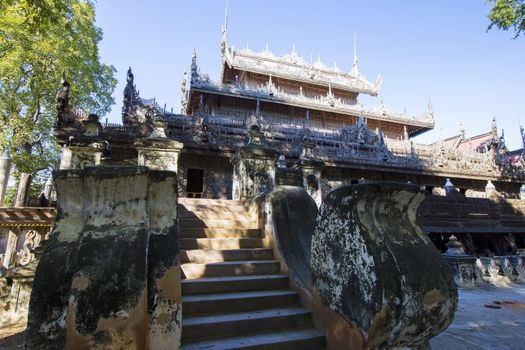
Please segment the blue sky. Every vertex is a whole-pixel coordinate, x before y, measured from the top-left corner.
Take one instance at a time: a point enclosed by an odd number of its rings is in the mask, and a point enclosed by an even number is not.
[[[417,138],[416,142],[428,143],[458,133],[460,122],[465,126],[467,137],[490,130],[492,117],[496,117],[500,131],[504,129],[508,147],[512,149],[522,147],[518,123],[525,124],[525,36],[512,41],[513,33],[494,29],[486,33],[488,7],[483,0],[399,1],[384,0],[354,1],[326,1],[228,0],[228,40],[230,45],[261,51],[268,45],[273,53],[279,55],[290,53],[294,44],[299,55],[308,60],[319,55],[324,64],[350,71],[353,60],[353,32],[357,32],[357,51],[361,72],[372,82],[380,73],[384,79],[379,98],[360,98],[364,105],[377,105],[382,97],[388,108],[401,113],[406,106],[408,114],[419,115],[426,111],[428,98],[432,99],[436,120],[436,129]],[[137,86],[143,98],[156,98],[160,105],[180,111],[180,85],[183,71],[190,65],[192,49],[196,49],[199,68],[213,79],[218,79],[221,65],[219,45],[224,16],[225,1],[211,0],[177,1],[98,0],[96,4],[97,24],[104,31],[104,38],[100,44],[102,62],[116,66],[119,83],[114,94],[116,103],[108,117],[111,122],[120,122],[120,111],[127,67],[132,66]]]

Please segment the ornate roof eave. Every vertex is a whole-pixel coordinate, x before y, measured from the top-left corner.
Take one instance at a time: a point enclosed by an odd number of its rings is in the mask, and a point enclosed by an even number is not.
[[[303,82],[304,83],[326,87],[330,86],[336,89],[358,93],[364,93],[373,96],[377,96],[383,80],[379,75],[374,85],[360,76],[355,76],[351,73],[347,73],[340,71],[331,71],[325,68],[319,68],[314,65],[298,64],[287,61],[283,58],[275,56],[269,52],[264,51],[262,55],[246,50],[236,50],[228,45],[222,55],[223,66],[221,73],[221,81],[223,81],[226,64],[230,68],[242,70],[263,75],[271,75],[279,78]],[[303,75],[293,74],[277,67],[291,67],[303,73]],[[273,69],[270,67],[259,68],[255,66],[260,64],[265,61],[276,67]],[[254,65],[248,64],[242,61],[244,59],[254,61]],[[310,76],[313,72],[315,79]]]
[[[260,99],[260,101],[284,104],[312,110],[321,110],[327,112],[333,112],[350,116],[357,116],[361,115],[366,118],[405,125],[418,128],[418,130],[414,130],[409,133],[413,136],[428,130],[434,128],[434,120],[432,116],[429,121],[413,118],[404,118],[393,115],[385,111],[381,113],[366,109],[359,105],[352,107],[349,105],[342,107],[336,105],[332,106],[321,103],[315,103],[315,100],[309,101],[300,101],[296,99],[288,98],[280,96],[272,96],[268,94],[263,94],[258,90],[253,90],[245,88],[236,88],[229,85],[219,85],[209,81],[203,81],[199,80],[193,82],[191,88],[192,92],[199,92],[212,93],[234,97],[244,98],[253,100]]]

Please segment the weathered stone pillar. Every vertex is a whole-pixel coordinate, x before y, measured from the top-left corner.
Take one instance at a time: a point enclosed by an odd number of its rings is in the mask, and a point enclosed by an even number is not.
[[[63,147],[60,165],[60,170],[75,169],[82,169],[86,166],[100,165],[102,154],[106,146],[105,142],[99,135],[101,127],[98,115],[91,114],[82,124],[84,130],[82,135],[73,138],[65,145]]]
[[[520,188],[519,194],[519,198],[522,200],[525,200],[525,184],[521,184],[523,185]]]
[[[153,123],[153,130],[149,137],[137,140],[135,146],[138,152],[138,166],[146,166],[152,169],[161,170],[168,170],[176,173],[178,168],[178,161],[181,149],[183,148],[183,144],[177,141],[168,139],[165,134],[166,123],[162,116],[155,116]]]
[[[311,263],[314,290],[324,305],[360,329],[363,339],[363,347],[367,349],[418,348],[428,347],[429,339],[444,330],[452,322],[457,303],[457,291],[451,270],[427,236],[416,223],[416,214],[424,196],[417,186],[391,183],[369,183],[338,188],[327,195],[320,208],[312,240]]]
[[[58,200],[58,214],[56,222],[37,269],[30,304],[26,342],[27,349],[93,349],[97,348],[156,349],[178,349],[180,344],[181,320],[180,268],[177,217],[177,187],[176,174],[172,172],[152,170],[145,167],[110,167],[96,166],[79,170],[59,171],[54,174]]]
[[[451,236],[447,244],[447,251],[442,254],[443,257],[451,267],[454,274],[455,283],[460,287],[464,287],[471,288],[476,286],[476,281],[481,280],[482,276],[476,276],[479,270],[476,265],[476,257],[465,254],[462,245],[455,236]]]
[[[311,131],[307,128],[302,140],[302,149],[300,158],[295,165],[295,167],[301,169],[303,174],[303,187],[316,203],[319,208],[322,200],[322,194],[321,173],[324,163],[316,159],[313,151],[316,146],[315,140],[311,136]]]
[[[5,197],[10,174],[11,166],[12,162],[10,157],[9,152],[4,152],[0,159],[0,207],[4,206],[4,201]]]
[[[269,191],[275,184],[275,163],[277,156],[277,151],[264,147],[263,142],[263,134],[257,125],[253,125],[249,131],[249,143],[238,150],[232,159],[233,169],[233,178],[232,199],[249,199],[261,193]]]

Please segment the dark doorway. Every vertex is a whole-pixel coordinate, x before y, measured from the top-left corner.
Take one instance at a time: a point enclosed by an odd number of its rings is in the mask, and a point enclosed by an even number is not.
[[[187,173],[187,184],[186,193],[189,198],[201,198],[203,193],[203,169],[194,169],[188,168]]]

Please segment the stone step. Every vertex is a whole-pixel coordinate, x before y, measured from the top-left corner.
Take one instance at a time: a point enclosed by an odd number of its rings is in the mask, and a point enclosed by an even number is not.
[[[180,218],[179,221],[179,229],[188,228],[231,228],[250,229],[257,228],[257,223],[253,220],[235,220],[229,219],[225,220],[221,219],[203,219],[195,218],[197,219]]]
[[[246,335],[250,334],[287,329],[303,328],[311,326],[311,315],[307,310],[300,308],[279,308],[248,312],[218,315],[186,317],[182,321],[182,342],[208,339],[215,338],[221,338]]]
[[[273,253],[271,249],[267,248],[252,248],[248,249],[233,249],[211,250],[209,249],[181,250],[180,255],[180,259],[181,263],[208,263],[228,261],[247,260],[271,260],[273,257]]]
[[[195,203],[190,203],[186,204],[179,204],[179,211],[186,211],[193,212],[197,211],[214,212],[236,212],[249,213],[249,206],[245,205],[228,205],[224,204],[210,205]]]
[[[194,279],[206,277],[234,276],[247,275],[276,274],[280,272],[280,263],[275,260],[251,260],[247,261],[233,261],[202,264],[190,263],[182,264],[181,267],[183,275],[186,279]]]
[[[181,350],[224,350],[231,349],[260,350],[288,350],[292,349],[299,350],[320,350],[325,348],[324,336],[316,330],[311,329],[286,330],[279,332],[256,334],[247,336],[218,339],[188,343],[181,345]]]
[[[218,205],[247,205],[247,201],[241,200],[218,199],[200,198],[187,198],[183,197],[178,199],[178,203],[181,204],[194,204],[211,206]]]
[[[243,211],[241,212],[237,212],[221,211],[223,212],[215,211],[190,211],[183,209],[179,211],[179,217],[181,220],[190,219],[205,219],[228,220],[254,220],[254,217],[248,212]]]
[[[193,228],[183,227],[179,229],[180,237],[183,238],[261,238],[262,233],[260,229],[252,228]]]
[[[216,250],[227,249],[250,248],[263,248],[263,240],[260,238],[180,238],[179,241],[181,250],[199,249],[211,249]]]
[[[285,289],[289,287],[289,283],[288,276],[279,274],[273,275],[236,276],[214,277],[186,280],[182,280],[182,295],[204,294],[234,292],[251,291],[259,291],[277,289]]]
[[[297,306],[299,302],[298,293],[288,290],[268,290],[266,291],[254,291],[190,295],[182,295],[182,302],[183,318],[187,315],[208,315],[221,313],[245,312],[273,308]]]

